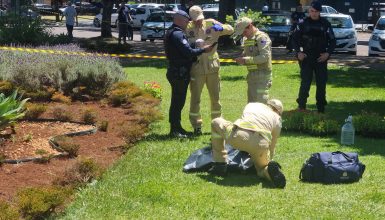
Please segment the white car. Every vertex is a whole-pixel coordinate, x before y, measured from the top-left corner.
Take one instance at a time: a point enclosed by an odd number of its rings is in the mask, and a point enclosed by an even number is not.
[[[151,14],[143,24],[140,32],[141,34],[141,41],[144,41],[148,40],[153,41],[156,39],[163,39],[164,37],[165,32],[172,26],[173,22],[173,15],[176,13],[173,11],[166,11],[164,12],[155,12]]]
[[[372,35],[370,39],[368,44],[369,52],[368,51],[369,56],[384,55],[385,55],[385,16],[381,16],[377,22],[373,30]]]
[[[142,25],[150,15],[151,13],[158,12],[163,12],[163,9],[162,9],[157,6],[151,7],[153,6],[147,6],[143,7],[137,7],[134,12],[133,10],[131,16],[133,20],[133,27],[136,28],[140,28]]]
[[[350,15],[340,14],[326,14],[322,16],[324,17],[330,22],[334,32],[336,40],[336,46],[335,51],[345,51],[351,54],[357,55],[357,33],[352,19]]]

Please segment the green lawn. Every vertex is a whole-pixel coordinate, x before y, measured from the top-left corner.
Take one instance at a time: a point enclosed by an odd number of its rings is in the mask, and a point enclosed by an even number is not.
[[[210,139],[209,101],[206,89],[203,95],[202,110],[204,117],[204,135],[198,138],[186,140],[168,139],[167,134],[169,130],[167,115],[169,105],[170,89],[165,76],[164,62],[144,62],[125,68],[130,80],[142,86],[144,81],[158,81],[163,89],[162,110],[165,116],[164,120],[153,125],[153,130],[144,141],[140,142],[109,170],[98,183],[79,191],[75,201],[67,210],[64,219],[385,219],[385,140],[356,137],[356,145],[349,147],[340,147],[338,135],[320,138],[296,133],[283,132],[278,142],[275,159],[280,163],[287,178],[287,185],[285,189],[272,189],[268,183],[259,179],[253,174],[232,174],[225,178],[216,178],[205,173],[186,174],[182,172],[182,166],[185,160],[194,150],[209,145]],[[362,110],[378,112],[385,116],[385,72],[379,72],[336,67],[332,67],[327,88],[328,105],[326,111],[341,122],[350,113],[358,113]],[[361,160],[367,167],[362,180],[358,183],[342,185],[328,185],[303,183],[298,181],[298,175],[302,164],[313,152],[338,150],[359,152]],[[238,119],[246,102],[246,84],[245,80],[246,70],[242,67],[229,65],[221,68],[222,84],[221,99],[225,119],[233,120]],[[282,100],[286,110],[296,109],[295,101],[299,86],[298,65],[293,64],[274,65],[274,75],[271,96]],[[191,130],[188,120],[189,101],[187,102],[182,116],[184,127]],[[309,103],[311,109],[315,109],[315,87],[312,87]]]

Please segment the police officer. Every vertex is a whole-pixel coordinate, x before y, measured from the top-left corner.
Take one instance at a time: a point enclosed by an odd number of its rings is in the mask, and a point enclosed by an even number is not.
[[[243,46],[244,48],[242,56],[235,59],[238,64],[245,65],[248,71],[247,79],[248,87],[248,102],[257,102],[266,103],[269,97],[268,93],[272,83],[272,57],[271,46],[272,42],[267,34],[261,31],[252,24],[252,19],[245,17],[241,17],[236,23],[234,36],[238,36],[240,35],[244,37],[244,42]]]
[[[211,51],[212,47],[209,45],[202,48],[193,49],[189,44],[183,31],[186,29],[189,21],[189,16],[186,12],[179,10],[174,16],[172,28],[167,31],[165,38],[165,50],[168,61],[167,78],[172,88],[171,103],[169,111],[169,120],[171,127],[169,135],[180,138],[186,138],[188,133],[181,127],[181,112],[184,106],[187,92],[188,85],[190,80],[190,71],[193,60],[202,53]]]
[[[305,18],[304,22],[298,25],[294,35],[293,45],[297,55],[301,69],[300,73],[301,77],[301,84],[297,101],[299,110],[306,110],[306,105],[313,76],[313,72],[315,74],[316,86],[316,103],[318,112],[322,114],[325,110],[325,105],[327,104],[326,97],[326,83],[328,78],[327,67],[327,61],[334,50],[336,43],[335,37],[330,23],[324,18],[320,17],[320,12],[322,9],[322,5],[317,1],[313,1],[309,10],[309,17]]]
[[[202,134],[201,128],[202,126],[202,118],[200,112],[201,93],[205,83],[209,93],[211,105],[211,119],[221,116],[221,105],[219,100],[220,86],[220,78],[219,74],[220,64],[219,57],[217,51],[217,46],[214,46],[214,48],[210,53],[206,53],[199,56],[196,62],[193,63],[191,71],[190,92],[191,92],[190,111],[189,116],[191,125],[194,129],[194,134],[198,135]],[[190,43],[197,43],[204,45],[211,45],[215,44],[220,36],[229,35],[233,33],[233,29],[231,25],[221,23],[213,19],[205,19],[202,9],[197,5],[190,7],[189,14],[192,20],[186,28],[186,32]]]
[[[275,187],[280,188],[284,188],[286,184],[286,180],[284,174],[280,171],[281,166],[276,162],[271,160],[274,156],[275,148],[282,127],[281,116],[283,109],[282,102],[276,99],[267,100],[267,104],[257,103],[248,103],[245,107],[241,118],[237,120],[233,123],[222,118],[217,118],[212,121],[212,135],[211,139],[212,145],[214,165],[208,171],[215,175],[222,176],[226,175],[227,169],[227,153],[225,149],[225,142],[229,144],[236,149],[248,152],[255,166],[258,176],[266,179],[272,181]]]

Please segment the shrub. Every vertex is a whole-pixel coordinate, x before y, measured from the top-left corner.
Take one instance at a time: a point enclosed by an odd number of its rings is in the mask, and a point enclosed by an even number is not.
[[[47,109],[46,105],[42,104],[31,103],[27,103],[26,106],[27,111],[26,112],[24,118],[29,119],[36,119],[40,117]]]
[[[80,145],[79,144],[75,144],[72,138],[65,136],[59,136],[54,139],[54,140],[59,147],[66,152],[67,152],[69,157],[75,157],[78,155],[78,151],[80,147]]]
[[[150,94],[154,97],[160,99],[162,99],[162,90],[160,84],[156,82],[150,82],[146,81],[145,83],[144,81],[144,90]]]
[[[14,86],[12,85],[13,84],[7,81],[0,80],[0,93],[2,93],[6,95],[10,95],[14,90]]]
[[[12,207],[7,203],[5,201],[1,201],[0,199],[0,219],[3,220],[17,220],[19,219],[19,215],[16,209]]]
[[[91,109],[85,109],[85,110],[82,116],[82,119],[85,123],[90,124],[95,124],[96,122],[97,116],[97,112],[96,114],[95,110]]]
[[[301,112],[294,110],[296,111],[285,112],[283,116],[284,120],[283,121],[283,129],[287,130],[296,131],[302,131],[308,133],[312,135],[322,136],[336,134],[339,130],[339,126],[337,121],[328,118],[327,115],[310,112]]]
[[[44,219],[50,216],[54,212],[56,208],[64,203],[66,197],[69,193],[69,191],[62,188],[55,187],[51,187],[45,188],[40,187],[38,188],[26,188],[18,191],[17,196],[17,205],[20,212],[24,218],[29,219]]]
[[[54,179],[54,184],[57,185],[66,186],[70,186],[74,188],[83,186],[88,183],[98,178],[101,174],[103,170],[99,167],[99,165],[89,158],[80,158],[72,167],[67,170],[63,176],[55,180]]]
[[[108,121],[101,121],[99,125],[98,130],[105,132],[107,132],[109,123]]]
[[[113,85],[110,92],[109,93],[108,99],[111,104],[115,106],[119,106],[123,104],[127,104],[133,101],[132,100],[132,99],[143,94],[142,90],[135,85],[131,82],[127,81],[123,81],[117,83]]]
[[[51,99],[52,101],[66,104],[70,104],[71,102],[71,98],[66,96],[62,93],[58,92],[56,92],[52,95]]]
[[[54,54],[28,53],[17,51],[3,51],[0,54],[0,80],[7,81],[29,93],[27,97],[44,96],[50,95],[46,88],[52,88],[58,91],[62,91],[65,96],[80,96],[76,92],[75,88],[84,87],[83,92],[93,97],[103,97],[114,83],[127,78],[117,59],[109,57],[96,56],[92,54],[79,58],[79,55],[70,54]],[[42,49],[67,52],[85,52],[76,45],[72,45],[49,47],[40,47],[35,49]]]
[[[53,117],[54,119],[62,121],[68,121],[72,120],[72,115],[71,113],[66,107],[62,106],[55,106],[52,111]]]
[[[121,127],[120,135],[124,138],[125,141],[128,146],[131,146],[138,141],[142,139],[145,134],[148,130],[147,126],[142,124],[125,124],[125,125]]]
[[[385,137],[385,119],[378,114],[376,113],[371,113],[363,112],[357,116],[353,116],[353,124],[355,128],[357,134],[359,134],[366,137],[376,137],[378,138]]]

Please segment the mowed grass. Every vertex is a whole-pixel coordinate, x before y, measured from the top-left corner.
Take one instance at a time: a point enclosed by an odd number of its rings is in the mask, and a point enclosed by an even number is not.
[[[103,176],[101,181],[78,192],[75,202],[67,210],[62,219],[385,219],[385,140],[356,137],[356,145],[348,147],[339,145],[339,135],[327,137],[317,137],[283,131],[279,139],[275,158],[282,166],[287,179],[286,189],[273,189],[270,184],[257,178],[255,174],[231,174],[225,178],[216,178],[205,173],[186,174],[182,172],[182,166],[187,157],[196,149],[209,145],[210,137],[209,98],[205,88],[201,105],[204,118],[203,136],[186,140],[169,139],[168,110],[170,102],[170,88],[165,75],[165,63],[158,61],[151,61],[127,67],[128,79],[142,87],[144,81],[158,81],[163,89],[163,98],[161,109],[165,116],[164,120],[153,125],[153,129],[146,139],[135,146]],[[377,112],[385,116],[385,72],[332,67],[330,72],[327,93],[328,101],[327,112],[342,123],[349,113],[357,113],[363,110]],[[367,167],[362,179],[358,183],[339,185],[310,184],[300,182],[298,177],[301,166],[311,153],[338,150],[349,152],[354,151],[359,153],[360,159]],[[229,65],[221,68],[222,83],[221,99],[225,119],[234,120],[239,117],[246,102],[246,71],[244,67]],[[274,65],[274,75],[271,96],[282,100],[286,110],[295,109],[299,83],[299,70],[296,64]],[[187,100],[183,115],[183,125],[186,129],[191,130],[188,119],[189,102]],[[315,88],[313,85],[309,99],[309,109],[315,109]]]

